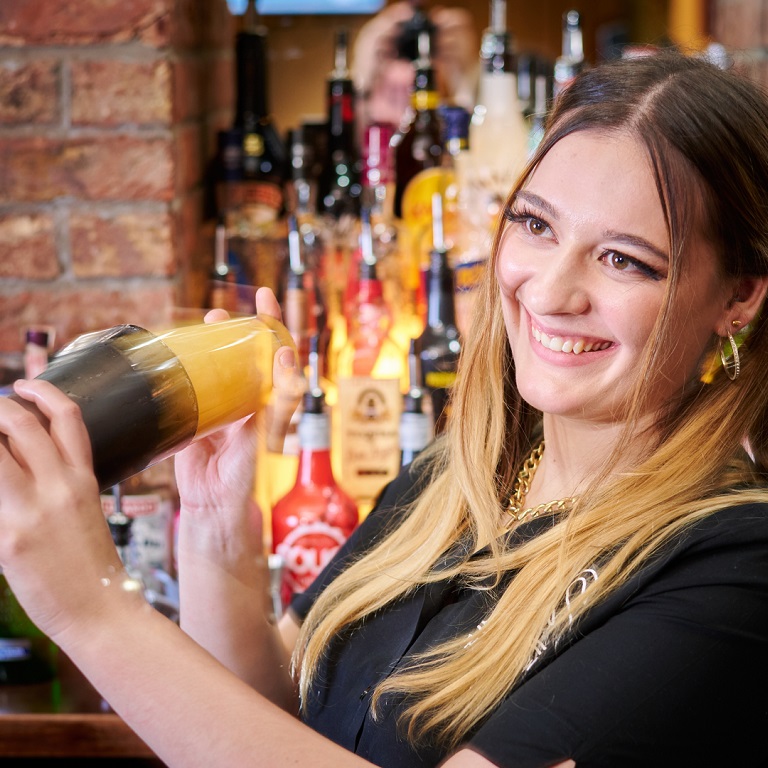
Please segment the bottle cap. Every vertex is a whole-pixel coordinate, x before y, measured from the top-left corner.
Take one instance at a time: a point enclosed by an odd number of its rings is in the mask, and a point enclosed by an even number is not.
[[[50,338],[47,330],[39,328],[30,328],[26,330],[25,339],[27,344],[33,344],[47,349],[48,347]]]

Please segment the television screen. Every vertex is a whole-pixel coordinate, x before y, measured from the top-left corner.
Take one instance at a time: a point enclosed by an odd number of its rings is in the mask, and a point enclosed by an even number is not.
[[[385,4],[385,0],[256,0],[256,6],[259,13],[266,15],[290,15],[305,14],[309,15],[324,14],[373,14],[380,10]],[[247,5],[247,0],[227,0],[231,13],[242,16]]]

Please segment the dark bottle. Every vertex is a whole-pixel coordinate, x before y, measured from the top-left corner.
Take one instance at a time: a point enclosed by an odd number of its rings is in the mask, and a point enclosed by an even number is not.
[[[334,67],[329,77],[327,97],[328,111],[328,155],[321,179],[319,198],[319,209],[337,219],[344,214],[358,215],[361,189],[358,151],[356,147],[355,108],[355,96],[353,84],[347,64],[347,30],[340,30],[336,32]]]
[[[401,466],[405,466],[413,461],[428,444],[432,437],[432,421],[424,405],[425,397],[420,385],[421,379],[421,365],[418,353],[416,349],[416,340],[412,338],[408,355],[409,387],[408,391],[403,397],[403,407],[400,418],[400,427],[399,431],[401,455]]]
[[[454,293],[455,289],[453,271],[448,262],[448,253],[444,244],[442,228],[442,208],[440,194],[433,196],[433,248],[430,254],[430,263],[427,278],[427,317],[425,329],[418,339],[417,344],[422,370],[422,385],[431,397],[435,434],[439,435],[444,431],[447,421],[450,388],[455,382],[461,345],[455,319]]]
[[[0,569],[0,685],[41,683],[52,680],[55,676],[55,665],[56,647],[35,625],[29,618],[11,590],[5,577]]]
[[[581,17],[578,11],[572,9],[563,14],[563,26],[562,49],[561,55],[556,59],[554,70],[554,98],[585,68]]]
[[[396,53],[398,58],[414,61],[419,57],[418,40],[420,33],[425,32],[430,36],[430,41],[434,40],[436,26],[429,18],[424,9],[424,0],[411,0],[411,6],[413,10],[413,14],[410,19],[401,23],[395,42]]]
[[[418,37],[419,49],[419,56],[415,63],[415,76],[414,87],[411,98],[411,109],[403,125],[393,136],[391,144],[393,151],[395,178],[394,205],[394,213],[397,218],[402,218],[403,195],[408,184],[416,174],[423,170],[440,166],[442,162],[443,150],[441,122],[438,109],[439,99],[434,71],[432,66],[429,33],[421,32]]]
[[[336,482],[331,465],[330,438],[330,423],[323,392],[319,385],[320,377],[317,338],[311,340],[309,387],[303,398],[299,432],[300,453],[296,481],[292,489],[275,504],[272,513],[273,550],[282,558],[282,602],[286,607],[292,594],[304,591],[357,526],[359,518],[357,505]]]
[[[254,5],[250,0],[243,30],[237,34],[235,45],[236,69],[236,111],[233,130],[240,140],[242,177],[238,203],[248,218],[257,223],[275,219],[283,206],[282,184],[286,160],[285,148],[270,116],[268,108],[267,79],[267,41],[266,30],[256,24]]]

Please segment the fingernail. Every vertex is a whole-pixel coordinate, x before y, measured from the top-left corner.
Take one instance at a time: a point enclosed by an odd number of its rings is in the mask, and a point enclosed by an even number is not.
[[[294,367],[295,363],[295,357],[293,349],[288,348],[283,351],[280,355],[279,360],[281,366],[286,369],[290,369]]]

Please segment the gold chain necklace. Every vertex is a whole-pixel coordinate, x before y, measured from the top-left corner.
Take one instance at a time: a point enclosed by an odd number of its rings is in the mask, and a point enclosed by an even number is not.
[[[524,502],[543,455],[545,444],[542,440],[539,445],[534,448],[530,455],[526,460],[517,476],[506,510],[514,522],[520,522],[526,519],[532,519],[541,515],[567,511],[576,503],[576,497],[570,497],[551,501],[532,507],[523,508]]]

